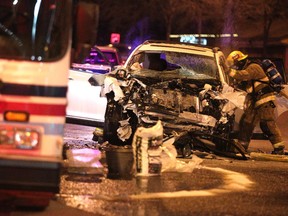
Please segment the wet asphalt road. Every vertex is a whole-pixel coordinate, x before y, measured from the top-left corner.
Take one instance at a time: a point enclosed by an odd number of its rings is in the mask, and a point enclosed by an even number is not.
[[[185,159],[185,162],[191,161],[191,172],[165,172],[155,177],[134,177],[130,180],[108,179],[105,175],[95,174],[83,174],[71,173],[68,167],[64,167],[61,179],[61,190],[45,211],[41,212],[14,212],[10,215],[107,215],[111,216],[132,215],[140,216],[161,215],[169,216],[195,215],[288,215],[288,190],[287,186],[288,172],[288,161],[286,157],[262,158],[263,154],[254,154],[251,160],[244,161],[210,155],[205,158],[194,156],[191,160]],[[95,142],[91,140],[94,127],[66,124],[65,135],[65,142],[72,146],[84,146],[90,148],[96,148]],[[250,150],[255,151],[259,148],[268,152],[272,150],[269,143],[265,141],[252,141]],[[102,163],[105,167],[105,159]]]

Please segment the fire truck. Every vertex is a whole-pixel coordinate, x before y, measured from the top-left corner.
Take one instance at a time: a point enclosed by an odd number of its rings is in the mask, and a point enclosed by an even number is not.
[[[70,61],[73,4],[72,0],[0,0],[0,7],[0,203],[4,200],[13,200],[13,205],[17,206],[46,208],[49,204],[50,200],[59,190],[60,175],[62,163],[62,150],[67,101],[66,94],[67,94],[68,76]]]

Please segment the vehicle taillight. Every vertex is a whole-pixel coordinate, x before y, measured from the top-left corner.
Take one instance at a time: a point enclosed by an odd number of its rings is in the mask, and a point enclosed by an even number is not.
[[[0,148],[11,149],[30,149],[28,150],[36,149],[40,144],[40,140],[41,134],[39,130],[24,127],[5,125],[4,126],[0,126]]]

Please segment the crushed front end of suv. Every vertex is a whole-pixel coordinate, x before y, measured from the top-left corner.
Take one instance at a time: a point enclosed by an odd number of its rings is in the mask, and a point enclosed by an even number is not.
[[[234,122],[234,112],[237,106],[244,97],[241,92],[236,92],[229,84],[229,79],[225,72],[227,70],[223,53],[217,48],[210,48],[188,44],[172,43],[157,41],[146,41],[131,53],[124,66],[106,75],[103,85],[103,93],[107,98],[107,106],[105,116],[103,139],[116,146],[131,145],[135,131],[140,126],[149,127],[161,120],[164,130],[164,139],[173,137],[175,146],[180,157],[189,157],[192,150],[198,149],[226,155],[230,153],[231,146],[237,149],[245,157],[243,152],[230,137]],[[227,94],[231,100],[228,101]]]

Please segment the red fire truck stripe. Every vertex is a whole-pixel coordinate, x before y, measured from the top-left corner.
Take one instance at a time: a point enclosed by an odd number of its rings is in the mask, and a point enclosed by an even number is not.
[[[0,103],[0,112],[4,113],[6,111],[23,111],[28,113],[31,115],[46,115],[61,116],[65,116],[66,114],[66,105],[64,104],[49,104],[29,103],[24,103],[10,102],[8,103]]]

